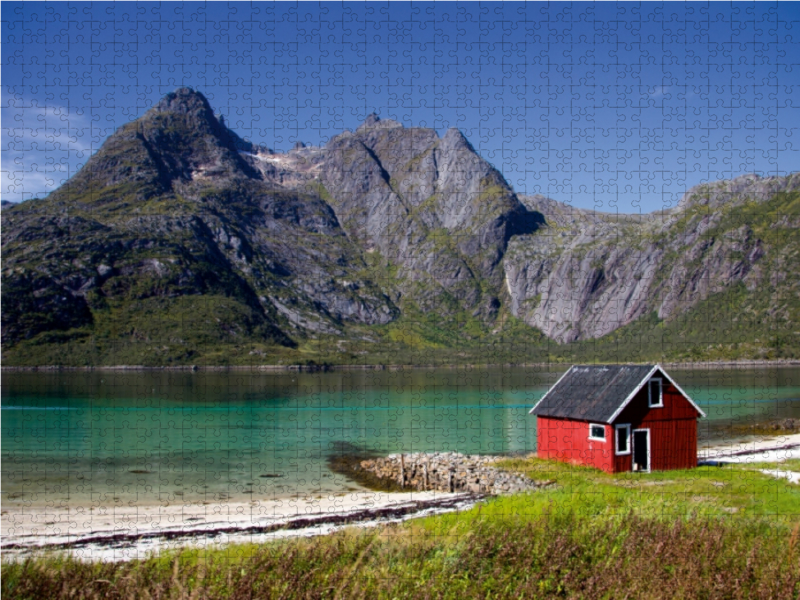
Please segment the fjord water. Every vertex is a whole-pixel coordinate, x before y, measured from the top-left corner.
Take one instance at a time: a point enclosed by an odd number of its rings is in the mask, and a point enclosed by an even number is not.
[[[2,501],[5,506],[144,504],[282,498],[342,493],[359,487],[328,469],[327,461],[332,455],[359,452],[377,453],[431,451],[496,454],[535,451],[536,423],[528,411],[563,371],[554,369],[512,368],[360,371],[297,373],[139,371],[3,373],[2,384]],[[669,371],[708,415],[699,425],[700,444],[729,439],[732,426],[785,417],[800,417],[800,367],[748,369],[673,370]]]

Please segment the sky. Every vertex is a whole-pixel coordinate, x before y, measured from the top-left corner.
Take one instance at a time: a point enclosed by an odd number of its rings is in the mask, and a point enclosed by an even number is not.
[[[1,2],[0,7],[2,50],[1,108],[2,200],[20,201],[46,195],[71,176],[117,127],[140,116],[166,93],[185,85],[204,93],[215,109],[240,136],[283,152],[297,141],[319,145],[346,129],[355,129],[372,111],[410,126],[461,129],[483,157],[499,169],[518,193],[545,195],[578,207],[615,212],[645,213],[676,205],[686,188],[743,174],[781,175],[800,170],[800,17],[800,3],[459,3],[383,2],[359,3],[145,3]]]

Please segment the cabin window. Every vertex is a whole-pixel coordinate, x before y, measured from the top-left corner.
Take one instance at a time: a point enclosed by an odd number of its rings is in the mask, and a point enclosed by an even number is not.
[[[592,440],[602,441],[605,442],[606,440],[605,429],[605,425],[595,424],[590,424],[589,439]]]
[[[625,455],[630,454],[630,424],[625,424],[615,426],[616,438],[616,455]]]
[[[663,407],[663,397],[662,380],[659,378],[653,378],[648,383],[648,397],[649,407]]]

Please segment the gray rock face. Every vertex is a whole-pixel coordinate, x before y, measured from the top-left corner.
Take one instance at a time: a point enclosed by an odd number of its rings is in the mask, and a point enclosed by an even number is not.
[[[433,129],[409,128],[371,114],[358,129],[336,136],[323,148],[299,144],[283,154],[241,139],[216,118],[204,96],[183,87],[163,99],[139,119],[120,128],[70,181],[45,199],[2,206],[3,301],[2,336],[4,349],[41,335],[42,346],[70,329],[85,337],[98,331],[112,341],[162,335],[157,323],[173,324],[168,339],[180,338],[186,318],[202,343],[258,341],[293,346],[294,340],[321,335],[348,336],[350,326],[387,324],[404,311],[434,313],[458,324],[465,312],[489,324],[505,309],[558,342],[598,338],[649,314],[673,320],[719,291],[738,285],[754,293],[769,287],[772,298],[794,298],[800,222],[795,209],[786,211],[780,195],[800,191],[800,175],[762,178],[751,175],[691,188],[676,208],[648,215],[607,214],[576,209],[542,196],[518,197],[496,169],[480,157],[460,131],[451,128],[440,138]],[[750,221],[765,211],[775,219],[768,226]],[[785,307],[776,301],[768,307],[772,314],[781,314]]]
[[[728,181],[698,186],[688,191],[677,208],[648,215],[607,214],[575,209],[544,197],[522,197],[530,209],[541,211],[551,226],[542,228],[536,235],[513,238],[504,262],[505,278],[512,313],[559,342],[599,338],[653,311],[663,320],[674,319],[713,294],[740,282],[751,290],[764,283],[764,269],[758,268],[767,255],[770,261],[778,258],[748,225],[746,216],[735,211],[748,203],[764,203],[780,192],[790,192],[800,188],[800,176],[761,178],[750,175]]]
[[[761,177],[756,174],[745,174],[730,180],[725,180],[696,186],[687,191],[682,197],[676,210],[684,210],[688,208],[704,206],[715,208],[745,201],[749,199],[758,202],[764,202],[780,192],[789,192],[800,189],[800,178],[791,176],[785,177]]]
[[[82,327],[89,330],[112,309],[130,317],[130,330],[137,330],[144,304],[153,304],[150,320],[164,318],[187,298],[207,298],[206,305],[227,305],[229,320],[214,317],[191,323],[192,329],[209,330],[209,338],[223,336],[293,345],[291,338],[321,332],[340,333],[345,324],[383,324],[399,314],[390,299],[363,273],[366,267],[359,248],[348,239],[331,207],[312,191],[290,190],[265,177],[237,146],[241,141],[218,122],[203,96],[185,88],[170,94],[141,118],[119,129],[72,179],[46,199],[22,203],[4,210],[2,240],[4,305],[2,330],[4,347],[47,331]],[[313,149],[296,148],[298,159],[313,155]],[[265,149],[249,146],[252,154],[266,155]]]
[[[396,285],[401,296],[411,300],[421,307],[446,312],[460,308],[491,319],[497,307],[496,294],[501,291],[502,271],[499,266],[510,237],[516,233],[531,233],[543,220],[524,207],[499,173],[478,155],[459,131],[452,128],[440,139],[434,130],[404,127],[394,122],[378,121],[372,115],[357,130],[334,138],[326,147],[321,180],[331,197],[331,203],[348,234],[369,252],[378,252],[386,264],[398,266]],[[488,282],[495,291],[487,291],[482,282]]]
[[[392,120],[382,120],[371,114],[355,132],[346,132],[332,139],[324,148],[295,148],[285,154],[244,152],[244,157],[267,180],[295,190],[314,190],[321,194],[334,210],[349,238],[376,262],[395,275],[379,283],[393,297],[427,310],[435,310],[446,314],[463,309],[490,320],[496,315],[502,290],[502,271],[500,264],[510,238],[516,234],[533,232],[543,221],[541,214],[525,209],[498,171],[478,155],[459,130],[451,129],[441,139],[433,129],[407,128]]]

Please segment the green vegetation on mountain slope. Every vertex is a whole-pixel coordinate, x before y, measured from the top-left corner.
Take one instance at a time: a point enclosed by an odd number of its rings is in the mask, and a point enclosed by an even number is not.
[[[48,197],[2,208],[2,356],[4,365],[68,365],[425,364],[800,358],[798,266],[800,259],[800,174],[766,178],[747,176],[692,188],[677,208],[650,215],[613,215],[575,209],[544,197],[517,197],[499,172],[477,154],[463,135],[453,128],[445,134],[370,117],[358,130],[335,137],[325,148],[297,148],[282,156],[242,140],[217,120],[203,95],[183,87],[113,134],[72,179]]]

